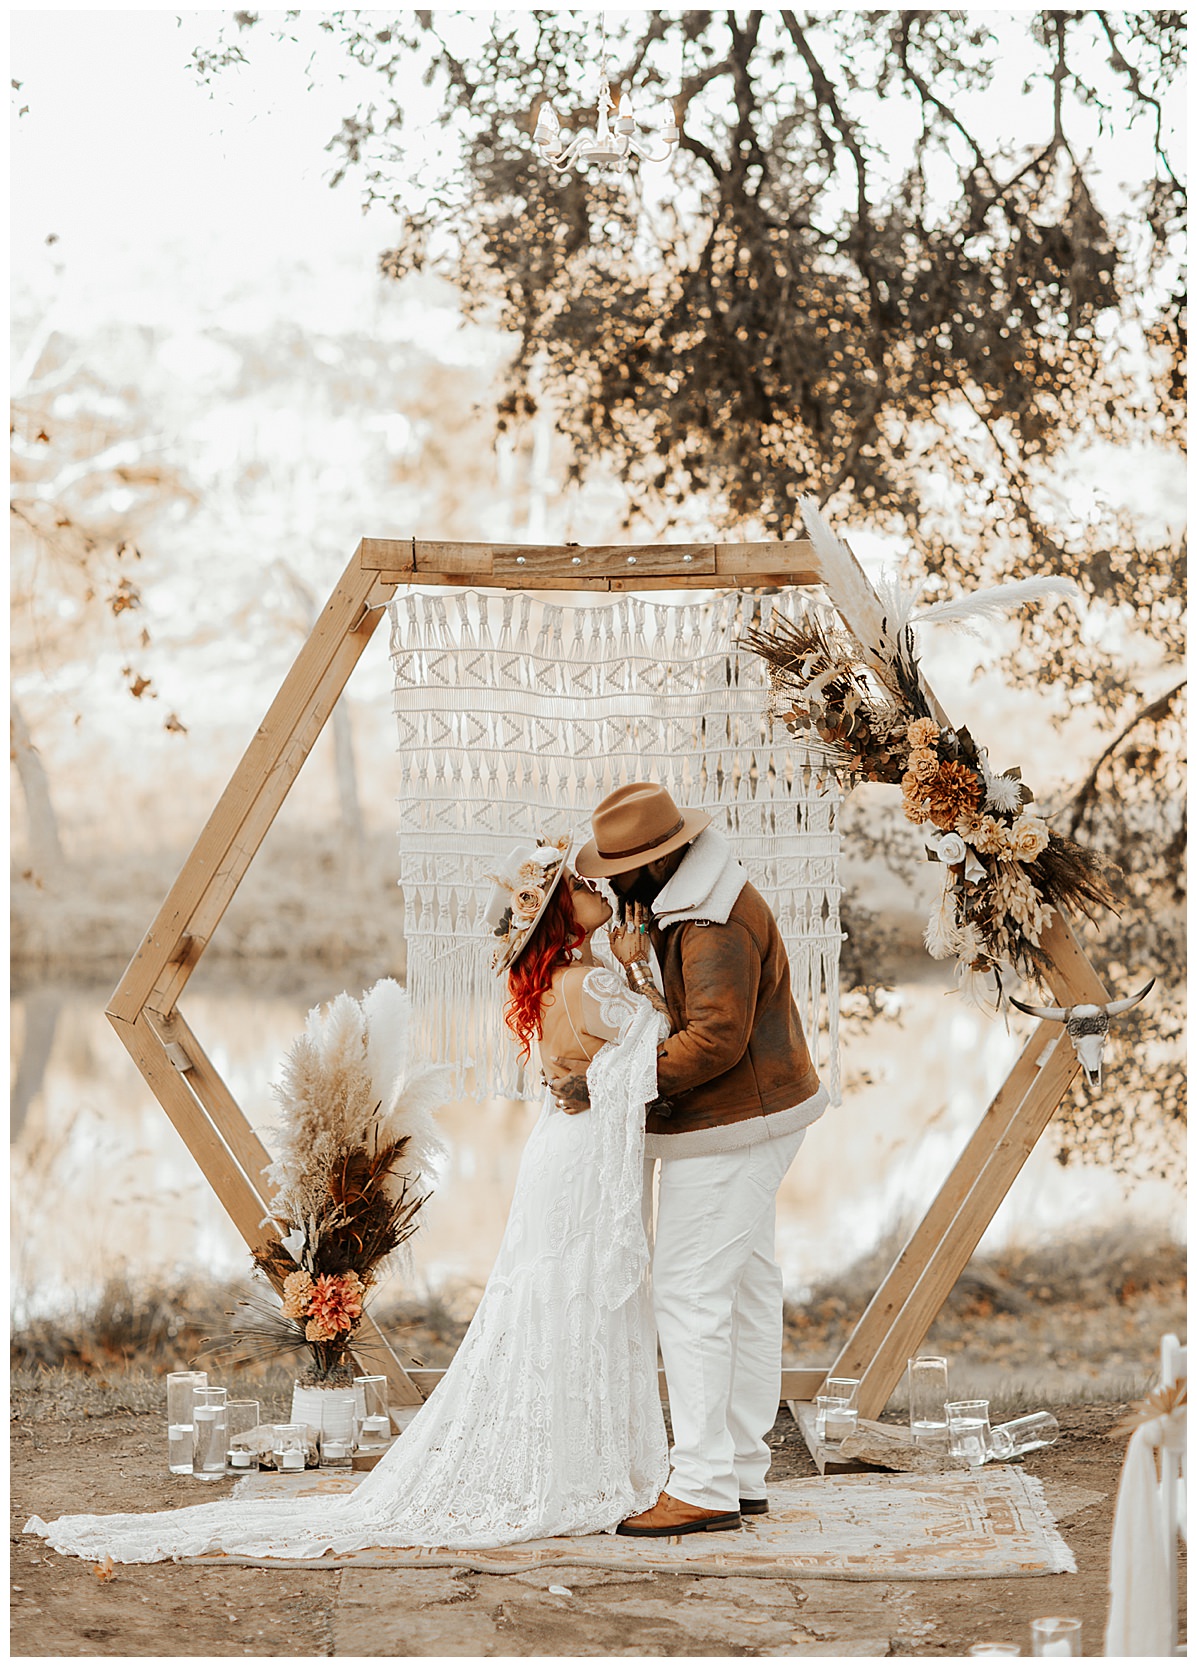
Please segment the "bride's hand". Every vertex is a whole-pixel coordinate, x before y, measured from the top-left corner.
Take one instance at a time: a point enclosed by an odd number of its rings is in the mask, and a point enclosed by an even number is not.
[[[638,902],[630,902],[625,909],[625,922],[622,926],[614,925],[609,929],[609,939],[612,952],[625,968],[638,960],[647,964],[649,943],[648,933],[649,919],[647,908]]]

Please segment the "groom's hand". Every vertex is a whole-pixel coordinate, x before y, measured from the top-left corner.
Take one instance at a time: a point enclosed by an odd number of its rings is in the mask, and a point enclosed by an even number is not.
[[[584,1073],[572,1073],[557,1080],[552,1081],[549,1086],[559,1109],[571,1114],[577,1113],[588,1109],[590,1105],[587,1079]]]

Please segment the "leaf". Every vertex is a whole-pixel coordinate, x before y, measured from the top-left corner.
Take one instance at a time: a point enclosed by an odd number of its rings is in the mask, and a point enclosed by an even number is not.
[[[111,1555],[107,1555],[102,1562],[93,1564],[92,1569],[93,1574],[97,1581],[103,1583],[113,1580],[116,1576],[116,1566]]]
[[[182,723],[174,712],[171,712],[165,721],[163,726],[168,732],[184,734],[188,733],[187,727]]]

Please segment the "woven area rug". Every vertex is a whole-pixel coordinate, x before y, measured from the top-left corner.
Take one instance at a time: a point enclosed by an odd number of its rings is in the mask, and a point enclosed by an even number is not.
[[[1057,1531],[1039,1481],[1012,1467],[995,1467],[974,1473],[926,1477],[861,1475],[771,1485],[769,1515],[746,1518],[742,1530],[642,1540],[604,1534],[542,1540],[493,1550],[461,1551],[438,1548],[373,1549],[309,1561],[211,1556],[184,1559],[196,1563],[226,1562],[253,1566],[390,1568],[451,1566],[492,1573],[515,1573],[548,1566],[586,1566],[612,1570],[811,1579],[894,1580],[997,1578],[1076,1572],[1074,1557]],[[311,1472],[295,1478],[264,1473],[239,1481],[235,1498],[283,1499],[346,1491],[360,1479]]]

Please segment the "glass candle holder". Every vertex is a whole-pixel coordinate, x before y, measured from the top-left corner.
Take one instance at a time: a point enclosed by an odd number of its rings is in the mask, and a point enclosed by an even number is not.
[[[1051,1444],[1058,1440],[1060,1432],[1058,1421],[1051,1413],[1036,1412],[994,1427],[990,1431],[991,1455],[997,1459],[1006,1460]]]
[[[822,1395],[831,1400],[842,1402],[856,1408],[861,1379],[830,1377],[824,1381],[821,1390]]]
[[[838,1444],[856,1433],[858,1422],[857,1408],[850,1401],[830,1400],[825,1408],[824,1419],[825,1440],[830,1444]]]
[[[194,1442],[194,1407],[196,1392],[207,1387],[207,1371],[183,1371],[167,1374],[168,1461],[171,1474],[192,1475]]]
[[[836,1444],[855,1432],[857,1425],[857,1410],[847,1402],[819,1394],[815,1402],[815,1423],[817,1440],[830,1444]]]
[[[970,1657],[1015,1657],[1021,1655],[1020,1647],[1012,1641],[981,1641],[969,1647],[966,1653]]]
[[[354,1384],[358,1397],[356,1426],[357,1446],[360,1451],[380,1451],[390,1444],[391,1428],[387,1399],[387,1380],[382,1376],[355,1377]]]
[[[239,1400],[228,1402],[228,1469],[235,1474],[259,1469],[258,1429],[260,1422],[260,1406],[257,1401]]]
[[[948,1445],[948,1431],[946,1409],[948,1390],[948,1364],[946,1358],[937,1356],[921,1356],[908,1360],[907,1372],[909,1407],[909,1424],[912,1442],[917,1446],[942,1448]]]
[[[227,1391],[224,1387],[209,1386],[197,1394],[194,1415],[193,1475],[206,1480],[223,1479],[227,1466],[228,1429]]]
[[[276,1469],[280,1472],[301,1472],[305,1469],[307,1439],[306,1426],[299,1423],[285,1423],[273,1425],[272,1452]]]
[[[1032,1656],[1078,1656],[1082,1654],[1081,1637],[1081,1620],[1077,1618],[1048,1617],[1031,1620]]]
[[[987,1400],[947,1402],[946,1409],[949,1438],[949,1449],[952,1456],[965,1459],[971,1466],[981,1466],[990,1455],[989,1438],[989,1404]]]
[[[343,1394],[326,1393],[321,1397],[320,1461],[322,1467],[347,1468],[351,1467],[354,1438],[355,1410],[355,1395],[351,1390]]]

